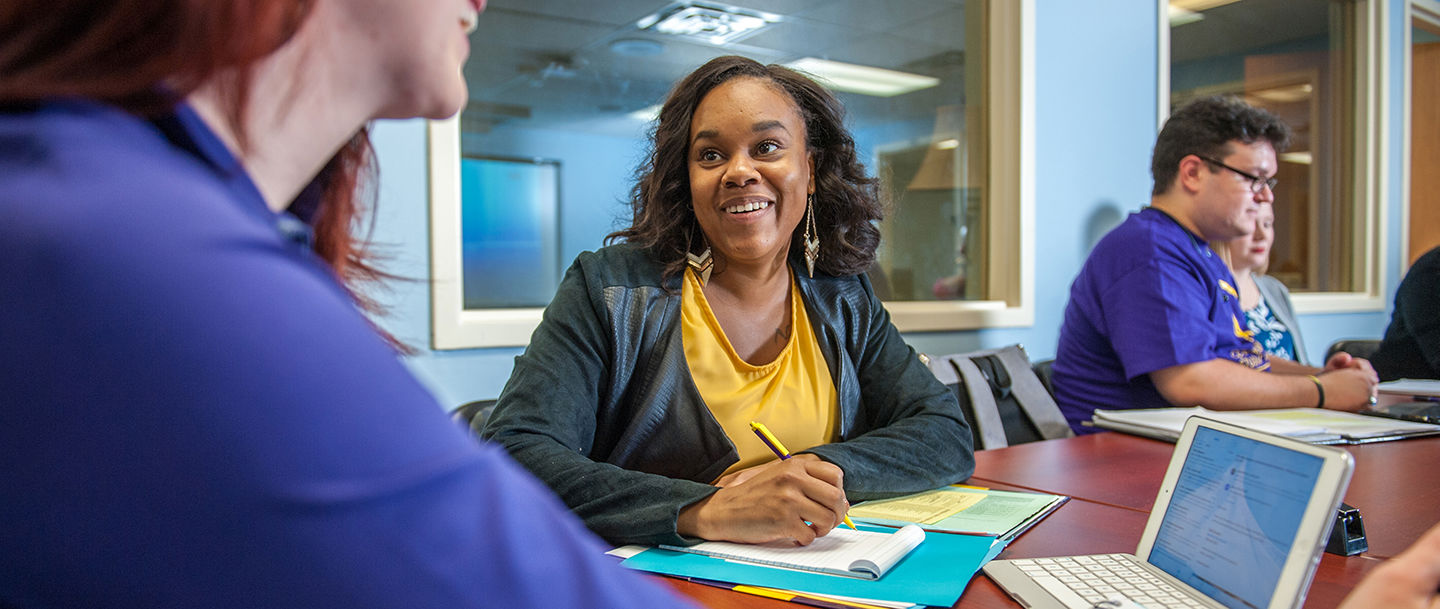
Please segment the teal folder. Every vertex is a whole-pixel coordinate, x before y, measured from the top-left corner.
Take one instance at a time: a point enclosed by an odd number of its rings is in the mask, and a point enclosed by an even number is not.
[[[622,566],[654,573],[800,591],[924,605],[950,607],[956,602],[975,573],[1007,544],[992,537],[927,532],[925,541],[879,580],[867,580],[776,568],[660,549],[649,549],[622,562]],[[892,529],[861,525],[864,530],[887,531]]]

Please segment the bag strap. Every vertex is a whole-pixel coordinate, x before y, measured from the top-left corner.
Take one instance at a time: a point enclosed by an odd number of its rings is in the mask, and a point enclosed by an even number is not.
[[[1073,432],[1057,405],[1038,377],[1031,371],[1029,357],[1019,345],[1010,345],[999,349],[997,355],[1010,372],[1011,390],[1020,406],[1028,418],[1033,422],[1043,438],[1050,439],[1073,437]],[[1022,370],[1030,373],[1015,373]]]
[[[1004,448],[1008,443],[1003,424],[991,385],[976,364],[969,357],[961,356],[948,356],[944,358],[957,377],[962,380],[965,391],[971,402],[971,407],[975,420],[972,422],[975,426],[981,449]]]

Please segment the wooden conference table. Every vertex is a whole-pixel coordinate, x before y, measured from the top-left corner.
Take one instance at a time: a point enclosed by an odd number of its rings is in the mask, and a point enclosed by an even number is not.
[[[969,484],[1002,489],[1022,489],[1068,495],[1073,499],[1006,547],[1000,558],[1040,557],[1071,554],[1134,552],[1173,450],[1172,444],[1114,432],[1027,444],[976,453],[977,468]],[[1367,571],[1406,547],[1440,519],[1440,437],[1346,447],[1355,457],[1356,469],[1344,501],[1360,510],[1370,547],[1369,552],[1351,557],[1324,554],[1305,604],[1305,608],[1334,608]],[[684,595],[711,609],[745,608],[794,609],[798,605],[661,577]],[[976,574],[955,607],[1010,609],[1020,606],[982,574]]]

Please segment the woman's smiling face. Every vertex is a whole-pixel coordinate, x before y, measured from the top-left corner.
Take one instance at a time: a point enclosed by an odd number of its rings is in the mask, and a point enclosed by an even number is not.
[[[808,150],[806,127],[797,104],[777,86],[760,78],[742,77],[723,83],[707,93],[696,108],[691,123],[687,162],[693,210],[707,241],[727,264],[756,264],[785,259],[794,231],[804,218],[807,194],[813,193],[812,157]]]

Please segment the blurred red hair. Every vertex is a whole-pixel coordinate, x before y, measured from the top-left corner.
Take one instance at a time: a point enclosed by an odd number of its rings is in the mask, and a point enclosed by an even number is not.
[[[251,92],[251,67],[293,37],[308,17],[315,0],[0,0],[0,105],[26,104],[58,97],[80,97],[104,101],[145,117],[163,114],[203,84],[214,82],[221,87],[230,125],[244,147],[247,139],[242,120]],[[373,153],[366,128],[362,128],[326,165],[317,178],[323,193],[314,219],[313,249],[333,270],[363,309],[378,313],[379,304],[354,289],[359,283],[388,277],[371,264],[371,256],[355,235],[365,211],[360,196],[362,182],[374,176]],[[382,331],[396,348],[405,348]]]

